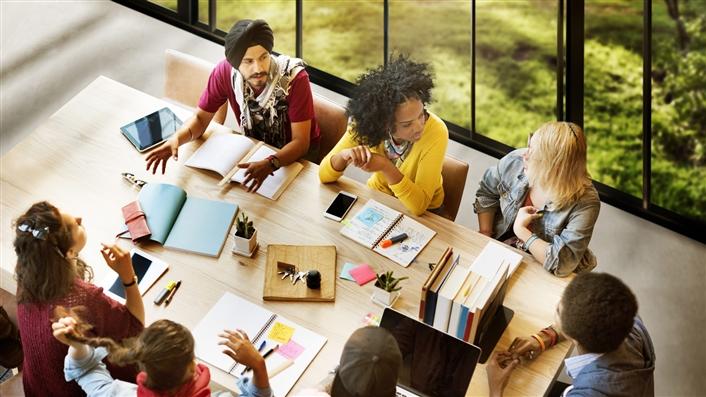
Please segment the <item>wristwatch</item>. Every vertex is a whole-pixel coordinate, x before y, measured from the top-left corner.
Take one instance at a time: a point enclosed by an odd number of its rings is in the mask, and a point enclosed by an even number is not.
[[[123,283],[123,286],[126,288],[130,287],[134,285],[138,282],[138,277],[135,275],[134,275],[131,282],[127,283]]]
[[[267,159],[273,171],[274,171],[278,170],[281,166],[280,160],[279,160],[277,156],[273,155],[271,155],[267,157]]]

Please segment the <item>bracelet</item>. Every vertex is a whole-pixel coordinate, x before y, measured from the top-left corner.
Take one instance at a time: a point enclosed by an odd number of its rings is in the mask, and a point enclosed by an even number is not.
[[[540,336],[536,334],[534,334],[530,336],[533,338],[539,343],[541,351],[544,352],[546,349],[544,342]]]
[[[533,242],[540,237],[533,233],[531,235],[523,245],[523,250],[529,252],[530,247]]]
[[[556,345],[557,342],[556,333],[549,327],[546,328],[541,330],[540,332],[546,334],[550,339],[549,347]]]
[[[123,283],[123,286],[126,288],[130,287],[134,285],[138,282],[138,277],[135,275],[134,274],[132,281],[129,283]]]

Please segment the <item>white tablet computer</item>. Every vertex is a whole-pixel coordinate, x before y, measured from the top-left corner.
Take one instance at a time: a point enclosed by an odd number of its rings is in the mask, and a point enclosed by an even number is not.
[[[121,132],[136,148],[139,152],[143,152],[157,145],[170,137],[183,125],[181,121],[170,108],[165,107],[157,111],[141,118],[121,127]]]
[[[138,289],[143,296],[155,282],[165,273],[168,268],[167,263],[157,258],[134,248],[131,252],[132,263],[138,280]],[[112,275],[102,285],[106,294],[121,303],[125,303],[125,289],[119,277]]]

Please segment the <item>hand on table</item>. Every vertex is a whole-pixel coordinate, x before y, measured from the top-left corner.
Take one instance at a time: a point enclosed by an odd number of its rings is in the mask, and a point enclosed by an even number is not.
[[[256,192],[268,176],[273,174],[273,169],[268,159],[264,159],[259,161],[238,164],[238,168],[245,169],[245,178],[242,184],[246,187],[248,192]]]
[[[172,157],[176,162],[178,159],[178,149],[179,145],[175,134],[173,137],[167,140],[148,153],[146,159],[146,170],[152,169],[152,173],[154,174],[161,163],[162,174],[164,174],[166,170],[166,165],[169,158]]]
[[[536,359],[542,352],[541,348],[538,342],[532,337],[517,337],[512,343],[507,352],[511,354],[513,359],[525,358],[531,360]]]
[[[264,364],[264,359],[250,341],[246,333],[242,330],[231,331],[229,330],[225,330],[218,335],[224,340],[219,341],[219,345],[224,345],[227,349],[223,350],[223,353],[229,356],[235,361],[248,367],[254,367],[260,364]]]
[[[508,352],[495,352],[488,360],[486,367],[490,396],[502,396],[503,391],[509,380],[512,371],[516,368],[520,361],[516,358],[513,358],[512,354]]]

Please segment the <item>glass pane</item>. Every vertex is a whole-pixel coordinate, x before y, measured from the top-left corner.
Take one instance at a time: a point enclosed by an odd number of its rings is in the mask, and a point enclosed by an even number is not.
[[[336,1],[328,0],[303,0],[303,58],[309,65],[346,80],[353,82],[367,69],[383,63],[384,42],[383,41],[384,16],[383,0]]]
[[[665,2],[655,0],[653,4],[652,53],[652,166],[651,198],[653,203],[686,216],[706,221],[706,79],[703,74],[706,69],[706,10],[702,3],[679,1],[676,13],[671,16]],[[683,21],[681,28],[674,18]]]
[[[637,197],[642,197],[642,74],[643,61],[642,52],[643,16],[642,1],[624,1],[618,0],[606,1],[586,0],[585,7],[584,86],[584,124],[588,142],[588,163],[593,179]]]
[[[517,1],[495,0],[477,0],[476,5],[476,128],[477,132],[514,147],[525,147],[528,134],[545,122],[556,119],[557,18],[557,0],[531,0]]]
[[[217,2],[217,28],[226,32],[228,32],[234,23],[242,19],[262,19],[268,22],[274,33],[275,39],[273,51],[291,56],[295,56],[296,8],[296,2],[289,0],[238,1],[227,1],[221,0]],[[208,22],[207,11],[204,22]]]
[[[389,41],[391,54],[406,54],[416,61],[430,63],[433,68],[435,85],[430,110],[447,120],[469,129],[471,125],[470,109],[471,105],[471,21],[470,12],[471,6],[469,1],[393,1],[389,2]]]
[[[209,0],[198,0],[198,18],[199,22],[203,23],[207,25],[208,25],[209,19]]]
[[[148,0],[149,2],[154,3],[174,11],[176,12],[177,10],[177,6],[178,0]]]

